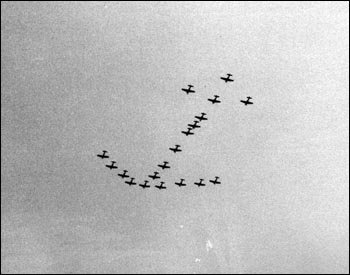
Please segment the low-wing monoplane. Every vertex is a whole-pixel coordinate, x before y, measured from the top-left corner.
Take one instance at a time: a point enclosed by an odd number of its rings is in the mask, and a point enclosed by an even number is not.
[[[244,103],[246,107],[248,104],[252,104],[254,103],[249,100],[253,98],[248,96],[247,99],[248,100],[240,100],[240,102]]]
[[[138,183],[134,182],[134,178],[132,178],[128,181],[126,181],[124,182],[130,186],[133,185],[138,185],[136,184]]]
[[[214,98],[212,99],[209,98],[208,101],[212,102],[212,104],[221,103],[221,101],[216,98],[220,98],[219,97],[218,95],[214,95]]]
[[[166,161],[164,161],[163,164],[159,164],[158,167],[162,168],[164,170],[165,169],[169,169],[170,167],[168,164],[170,163]]]
[[[188,126],[189,126],[193,129],[202,127],[198,125],[199,121],[195,120],[197,121],[195,121],[191,124],[188,124]]]
[[[102,154],[98,154],[97,157],[100,157],[102,159],[109,158],[109,156],[105,154],[109,152],[105,150],[101,151],[104,153]]]
[[[105,165],[105,166],[110,169],[112,170],[113,169],[117,169],[118,167],[114,165],[116,162],[117,161],[111,161],[111,164],[107,165],[109,164]]]
[[[195,134],[192,132],[191,133],[192,128],[188,128],[188,130],[186,131],[182,131],[180,132],[186,135],[186,136],[193,135]]]
[[[180,186],[178,187],[186,186],[186,184],[182,182],[184,182],[184,179],[180,179],[180,182],[175,182],[175,185]]]
[[[183,151],[180,149],[179,150],[180,146],[181,145],[175,145],[175,148],[170,148],[168,149],[174,152],[174,153]]]
[[[144,184],[139,184],[139,186],[143,188],[143,189],[152,187],[149,185],[147,185],[148,181],[146,180],[145,179]]]
[[[210,180],[208,181],[214,184],[214,185],[219,184],[221,184],[221,182],[217,180],[220,178],[217,176],[216,175],[214,180]]]
[[[154,174],[152,175],[148,175],[149,178],[154,179],[152,180],[158,179],[161,177],[157,175],[159,175],[159,172],[154,172]]]
[[[230,78],[232,75],[233,74],[227,74],[227,77],[221,77],[219,78],[225,81],[225,83],[229,82],[233,82],[234,80]]]
[[[193,183],[199,187],[204,186],[206,185],[203,183],[204,179],[200,179],[200,181],[198,182]]]
[[[165,182],[161,181],[163,182],[160,182],[160,185],[156,185],[154,186],[160,190],[165,189],[167,188],[164,186]]]
[[[127,178],[130,176],[128,175],[127,174],[128,171],[127,170],[123,170],[123,173],[119,173],[118,176],[120,176],[122,178]]]
[[[188,88],[182,88],[182,91],[186,92],[186,94],[195,93],[195,91],[191,89],[193,86],[194,85],[188,85]]]
[[[206,113],[201,113],[201,116],[196,116],[194,117],[200,121],[204,120],[208,120],[209,119],[205,117]]]

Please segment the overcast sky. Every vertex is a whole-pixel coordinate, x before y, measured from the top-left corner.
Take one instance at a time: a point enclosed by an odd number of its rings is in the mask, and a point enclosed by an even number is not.
[[[349,273],[349,134],[349,4],[344,2],[34,2],[15,2],[1,1],[1,273]],[[127,186],[116,174],[126,168],[139,184],[163,161],[169,161],[172,168],[161,174],[168,189],[160,191],[154,187],[144,190],[137,186]],[[180,133],[200,112],[206,112],[208,117],[193,136],[186,137]],[[111,172],[103,166],[108,162],[95,156],[106,149],[119,168]],[[175,144],[181,144],[183,152],[175,155],[167,149]],[[223,103],[213,105],[206,100],[216,93]],[[190,84],[194,85],[195,94],[187,95],[180,90]],[[219,79],[230,72],[235,81],[228,84]],[[218,175],[223,184],[214,186],[207,181]],[[188,185],[181,189],[173,184],[183,177]],[[208,186],[199,188],[192,184],[202,177]],[[252,96],[253,105],[245,106],[238,101]]]

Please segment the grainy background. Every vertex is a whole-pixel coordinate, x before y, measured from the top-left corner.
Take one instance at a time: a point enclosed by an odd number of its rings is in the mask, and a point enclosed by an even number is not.
[[[327,273],[349,273],[349,175],[348,171],[349,77],[349,4],[344,2],[80,2],[15,2],[1,1],[1,273]],[[168,160],[174,168],[163,174],[169,188],[164,192],[127,186],[95,156],[103,149],[108,150],[121,169],[127,169],[140,183],[162,160]],[[192,185],[182,189],[171,184],[182,176],[189,184],[200,178],[207,179],[220,175],[224,184],[199,189]],[[193,136],[187,138],[179,133],[199,112],[207,112],[209,119]],[[188,97],[179,89],[193,83],[197,93]],[[222,104],[213,106],[205,99],[214,94],[221,95]],[[182,144],[184,152],[175,156],[167,148],[176,143]],[[226,84],[218,78],[231,72],[236,82]],[[251,95],[255,105],[245,107],[238,102]]]

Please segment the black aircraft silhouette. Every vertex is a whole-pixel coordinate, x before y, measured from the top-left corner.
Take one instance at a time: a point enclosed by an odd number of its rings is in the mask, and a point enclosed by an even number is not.
[[[186,94],[193,93],[195,93],[195,91],[190,88],[194,87],[192,85],[188,85],[188,88],[187,89],[183,88],[182,87],[182,91],[186,92]]]
[[[193,129],[202,127],[198,125],[199,121],[194,121],[193,124],[188,124],[188,126],[189,126]]]
[[[175,182],[175,185],[178,185],[180,187],[185,186],[187,185],[183,183],[184,179],[180,179],[180,182]]]
[[[143,189],[152,187],[149,185],[147,185],[148,181],[146,180],[145,179],[144,184],[139,184],[139,186],[143,188]]]
[[[159,164],[158,167],[162,168],[164,171],[164,169],[168,169],[171,167],[169,166],[167,161],[164,161],[163,164]]]
[[[247,106],[249,104],[253,104],[253,102],[250,102],[250,99],[253,99],[251,97],[247,97],[247,100],[243,101],[245,100],[241,100],[239,101],[243,103]]]
[[[120,176],[122,178],[127,178],[130,176],[125,174],[129,171],[125,170],[123,170],[123,174],[122,175],[121,173],[117,175]]]
[[[191,133],[192,128],[188,128],[188,130],[186,131],[182,131],[180,132],[186,135],[186,136],[193,135],[195,134],[192,132]]]
[[[209,99],[207,100],[212,102],[212,104],[218,103],[222,102],[216,99],[220,96],[216,95],[214,95],[214,99]]]
[[[196,119],[199,119],[199,121],[206,120],[208,120],[208,118],[204,117],[206,114],[207,113],[201,113],[201,116],[195,116]]]
[[[227,74],[227,77],[221,77],[221,79],[225,81],[225,83],[229,82],[233,82],[234,80],[229,77],[233,75],[231,74]]]
[[[183,151],[180,149],[179,150],[180,145],[175,145],[175,148],[170,148],[168,149],[174,152],[174,153]]]
[[[109,165],[105,165],[106,167],[112,170],[112,169],[116,169],[119,167],[113,165],[117,162],[113,161],[111,161],[111,164]]]
[[[210,180],[208,181],[214,184],[214,185],[219,184],[221,184],[221,182],[217,180],[220,178],[216,176],[214,180]]]
[[[136,184],[138,183],[134,182],[134,178],[131,178],[130,181],[126,181],[124,182],[130,186],[133,185],[138,185]]]
[[[153,180],[158,179],[161,177],[157,175],[160,173],[158,172],[154,172],[154,175],[149,175],[147,176],[153,179]]]
[[[100,157],[102,159],[108,158],[110,157],[106,155],[104,155],[108,152],[104,150],[103,151],[102,150],[103,154],[98,154],[97,157]]]
[[[160,190],[162,189],[166,189],[166,187],[164,185],[165,182],[161,181],[160,184],[161,185],[159,185],[154,186]]]
[[[200,181],[198,182],[193,183],[199,187],[202,186],[206,186],[204,185],[206,184],[202,183],[204,179],[200,179]]]

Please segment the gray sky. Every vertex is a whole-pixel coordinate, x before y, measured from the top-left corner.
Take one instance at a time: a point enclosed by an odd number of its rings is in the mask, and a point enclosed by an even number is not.
[[[349,273],[349,173],[348,169],[349,79],[349,6],[346,2],[21,2],[2,1],[1,6],[1,264],[2,273],[302,273]],[[121,169],[126,169],[140,183],[164,160],[169,161],[173,168],[161,175],[169,188],[165,191],[127,186],[95,156],[105,148]],[[209,118],[193,136],[186,137],[180,134],[199,112],[206,112]],[[224,184],[197,189],[192,183],[200,178],[209,179],[219,175]],[[221,95],[222,104],[212,106],[206,99],[215,94]],[[180,90],[188,84],[193,84],[197,94],[187,96]],[[184,152],[174,155],[167,149],[174,144],[181,144]],[[230,72],[236,82],[226,84],[218,78]],[[180,189],[172,183],[183,177],[190,186]],[[254,104],[246,107],[238,102],[252,95]]]

